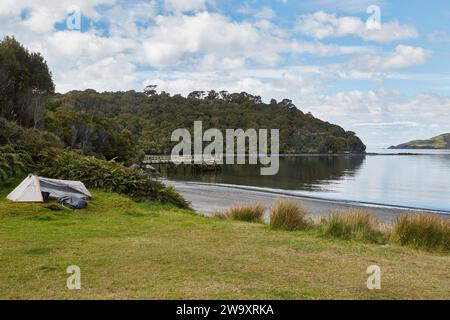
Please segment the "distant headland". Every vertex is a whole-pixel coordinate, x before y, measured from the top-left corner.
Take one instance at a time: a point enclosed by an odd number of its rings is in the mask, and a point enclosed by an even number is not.
[[[430,139],[424,140],[415,140],[405,143],[394,146],[389,147],[389,149],[450,149],[450,133],[446,133],[437,136]]]

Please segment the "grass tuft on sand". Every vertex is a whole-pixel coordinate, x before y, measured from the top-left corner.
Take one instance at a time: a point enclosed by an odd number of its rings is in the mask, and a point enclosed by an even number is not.
[[[444,220],[429,214],[416,214],[412,215],[408,214],[402,214],[396,220],[392,228],[391,240],[396,243],[429,250],[450,250],[450,220]]]
[[[228,210],[222,216],[227,219],[237,220],[249,222],[263,222],[264,213],[266,209],[264,205],[258,203],[251,205],[240,205],[234,206]]]
[[[321,225],[322,231],[325,236],[333,237],[348,240],[356,240],[376,243],[380,243],[384,242],[386,238],[384,233],[381,230],[379,221],[367,212],[362,210],[351,210],[345,213],[341,212],[336,212],[321,221]]]
[[[309,226],[309,222],[306,217],[309,212],[304,208],[300,202],[288,199],[278,199],[272,206],[270,214],[270,227],[273,229],[288,230],[292,231],[305,229]]]

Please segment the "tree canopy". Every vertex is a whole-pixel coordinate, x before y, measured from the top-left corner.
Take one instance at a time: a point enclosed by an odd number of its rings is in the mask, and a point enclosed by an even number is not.
[[[178,128],[188,128],[192,133],[194,121],[202,121],[204,129],[217,128],[223,131],[227,129],[280,129],[280,153],[335,153],[348,152],[359,153],[365,151],[365,146],[355,134],[336,125],[325,122],[301,111],[288,98],[278,102],[274,99],[268,104],[262,102],[261,97],[252,95],[245,92],[238,93],[218,92],[212,90],[208,92],[200,91],[193,92],[186,97],[179,95],[171,96],[165,92],[158,94],[153,86],[146,88],[145,92],[110,92],[98,93],[92,90],[78,91],[54,95],[49,104],[44,122],[45,128],[59,136],[65,143],[73,148],[79,148],[92,152],[100,152],[108,158],[113,154],[102,145],[110,139],[120,145],[120,149],[129,148],[130,153],[140,151],[150,154],[169,154],[174,144],[170,139],[172,131]],[[132,149],[133,144],[138,149]]]
[[[24,126],[29,127],[37,125],[43,113],[42,110],[46,98],[55,91],[51,74],[45,61],[41,54],[30,52],[17,41],[13,38],[7,36],[0,44],[0,114],[10,120],[14,120]]]

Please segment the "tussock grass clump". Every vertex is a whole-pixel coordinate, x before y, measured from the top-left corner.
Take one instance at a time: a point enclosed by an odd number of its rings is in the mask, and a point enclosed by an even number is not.
[[[346,213],[338,212],[333,213],[327,218],[322,220],[322,230],[324,235],[347,240],[359,240],[378,243],[383,242],[384,238],[384,234],[381,230],[380,225],[378,220],[365,211],[359,210],[351,210]]]
[[[289,231],[305,229],[309,226],[309,222],[306,218],[308,211],[304,208],[300,202],[292,200],[285,199],[281,199],[276,201],[273,205],[271,209],[270,216],[270,228],[275,229],[289,230]]]
[[[238,205],[231,208],[223,214],[223,217],[230,219],[251,222],[262,222],[264,213],[266,209],[264,205],[258,203],[251,205]]]
[[[392,228],[391,240],[401,245],[406,245],[419,248],[438,250],[450,250],[450,221],[428,214],[401,214],[396,220]]]

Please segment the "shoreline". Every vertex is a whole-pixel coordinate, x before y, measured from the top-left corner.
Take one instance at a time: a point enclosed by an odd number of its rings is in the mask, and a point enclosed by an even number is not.
[[[262,203],[268,207],[275,201],[280,198],[292,199],[301,201],[305,207],[310,211],[310,217],[315,220],[328,216],[331,212],[342,211],[346,211],[350,209],[362,209],[367,211],[378,219],[381,223],[390,224],[402,213],[414,213],[423,212],[433,214],[445,219],[450,219],[450,212],[435,210],[380,204],[318,198],[307,196],[295,195],[268,190],[261,190],[255,187],[203,183],[183,181],[163,180],[164,185],[172,186],[191,203],[194,210],[199,213],[208,216],[212,216],[233,206],[233,205],[246,204]]]

